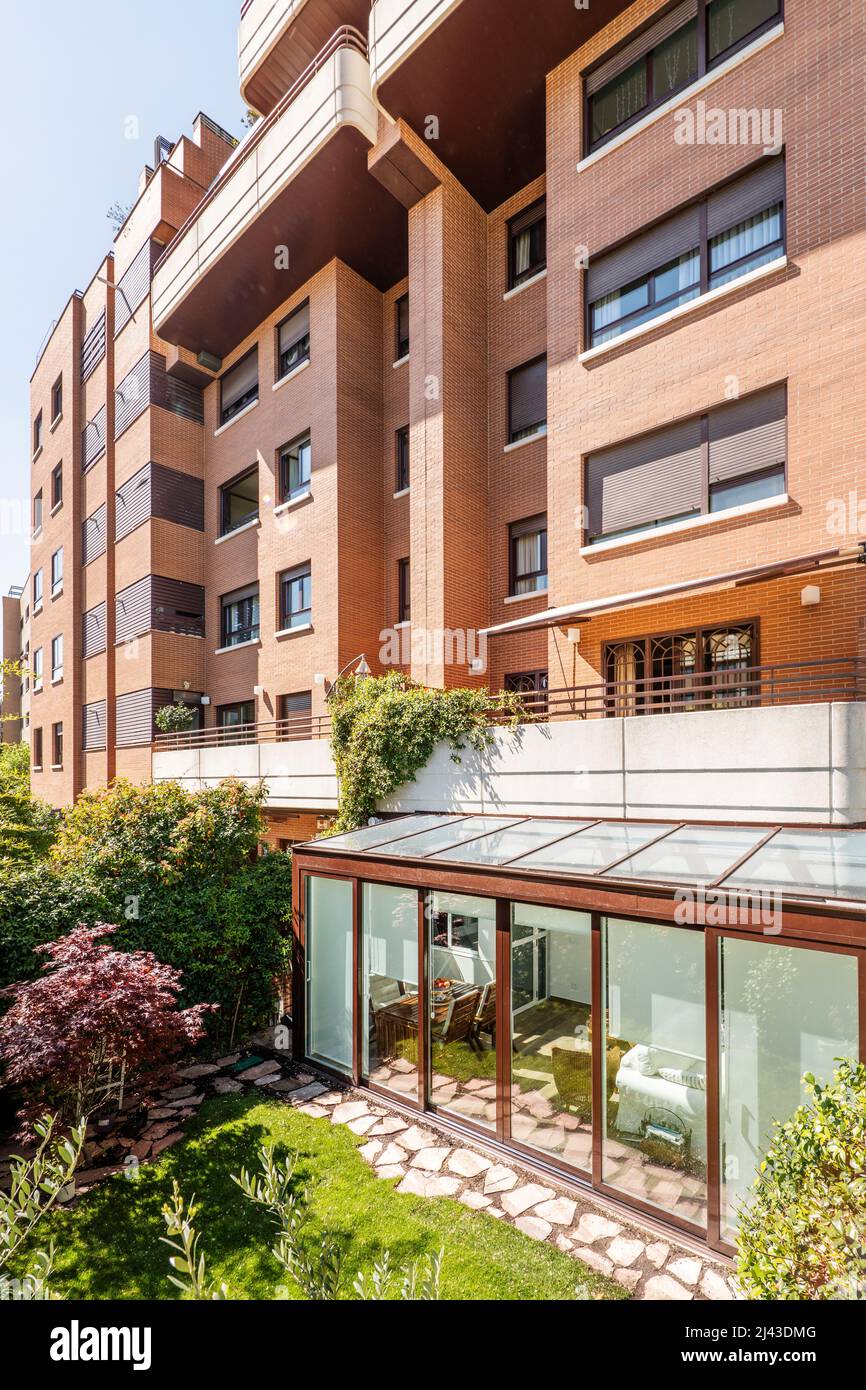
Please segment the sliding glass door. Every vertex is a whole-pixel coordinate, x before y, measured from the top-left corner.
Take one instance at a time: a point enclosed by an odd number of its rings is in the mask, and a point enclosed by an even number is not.
[[[430,1052],[429,1103],[454,1116],[495,1131],[497,1122],[497,1059],[496,900],[434,891],[428,898],[428,984],[427,1011]]]
[[[858,1057],[858,958],[850,954],[723,936],[719,941],[720,1045],[720,1129],[721,1233],[723,1240],[734,1241],[738,1209],[747,1200],[775,1121],[788,1121],[806,1096],[801,1077],[811,1071],[820,1082],[831,1079],[836,1058]]]
[[[362,883],[362,1050],[363,1072],[368,1080],[414,1102],[418,1099],[419,1017],[418,963],[419,898],[417,889]]]
[[[309,1057],[348,1075],[352,1074],[354,1023],[353,887],[352,881],[310,875],[306,880],[305,944],[306,986],[305,994],[306,1050]]]

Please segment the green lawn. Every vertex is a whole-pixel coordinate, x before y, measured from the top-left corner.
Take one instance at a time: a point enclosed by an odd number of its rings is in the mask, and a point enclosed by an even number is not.
[[[158,1238],[165,1232],[160,1210],[176,1177],[186,1198],[195,1193],[200,1209],[197,1224],[212,1277],[227,1283],[233,1298],[269,1299],[286,1281],[270,1252],[273,1226],[267,1213],[252,1205],[229,1178],[243,1166],[256,1167],[258,1146],[269,1140],[298,1154],[297,1176],[310,1193],[314,1234],[324,1229],[345,1239],[349,1288],[354,1274],[387,1248],[401,1263],[443,1248],[442,1298],[480,1300],[571,1299],[580,1280],[607,1298],[624,1298],[624,1290],[557,1251],[484,1214],[473,1213],[455,1201],[397,1195],[395,1182],[378,1179],[356,1151],[361,1142],[345,1128],[301,1115],[287,1105],[250,1096],[232,1096],[205,1102],[181,1143],[164,1153],[156,1163],[142,1167],[136,1181],[119,1175],[94,1189],[68,1210],[54,1212],[39,1232],[38,1245],[45,1245],[48,1232],[56,1239],[58,1254],[52,1285],[67,1299],[160,1299],[180,1296],[166,1278],[168,1251]],[[290,1287],[288,1297],[300,1296]]]

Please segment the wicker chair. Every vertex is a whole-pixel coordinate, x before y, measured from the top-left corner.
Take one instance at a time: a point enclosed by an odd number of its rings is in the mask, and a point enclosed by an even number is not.
[[[565,1107],[576,1112],[581,1118],[590,1119],[592,1112],[592,1059],[590,1051],[579,1051],[553,1046],[551,1050],[554,1083],[561,1101]]]

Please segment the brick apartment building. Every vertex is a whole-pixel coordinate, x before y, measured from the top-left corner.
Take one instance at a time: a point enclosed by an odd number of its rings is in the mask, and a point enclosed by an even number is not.
[[[57,806],[116,777],[149,778],[156,709],[181,700],[194,705],[201,729],[230,746],[312,732],[325,711],[326,683],[364,656],[375,673],[396,662],[424,683],[518,688],[551,714],[638,714],[696,704],[762,702],[773,682],[845,698],[866,645],[857,490],[866,455],[866,267],[863,7],[850,1],[712,0],[595,0],[587,8],[568,0],[246,0],[238,39],[242,96],[260,117],[240,144],[203,114],[175,144],[160,140],[112,251],[65,307],[32,375],[31,738],[34,793]],[[316,825],[309,807],[275,835],[303,839]]]

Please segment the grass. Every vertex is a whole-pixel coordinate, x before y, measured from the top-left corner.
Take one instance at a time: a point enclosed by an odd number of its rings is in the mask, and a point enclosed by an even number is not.
[[[58,1252],[52,1286],[67,1299],[170,1299],[180,1296],[167,1279],[169,1251],[159,1238],[165,1231],[161,1210],[176,1177],[187,1200],[195,1193],[200,1209],[196,1222],[212,1279],[226,1282],[233,1298],[301,1297],[286,1280],[270,1251],[274,1231],[268,1214],[247,1201],[229,1175],[258,1165],[258,1148],[268,1140],[298,1155],[296,1175],[311,1196],[311,1238],[325,1230],[344,1239],[349,1288],[357,1270],[370,1268],[373,1259],[388,1249],[400,1263],[444,1249],[441,1297],[452,1300],[561,1300],[574,1298],[576,1285],[582,1281],[594,1294],[613,1299],[627,1296],[620,1287],[563,1254],[482,1213],[473,1213],[452,1199],[426,1199],[396,1193],[396,1182],[378,1179],[357,1152],[361,1142],[345,1128],[302,1115],[285,1104],[243,1096],[228,1096],[206,1102],[187,1129],[186,1139],[143,1168],[135,1181],[119,1175],[96,1187],[68,1209],[55,1211],[38,1231],[38,1245],[45,1246],[49,1234],[55,1238]]]

